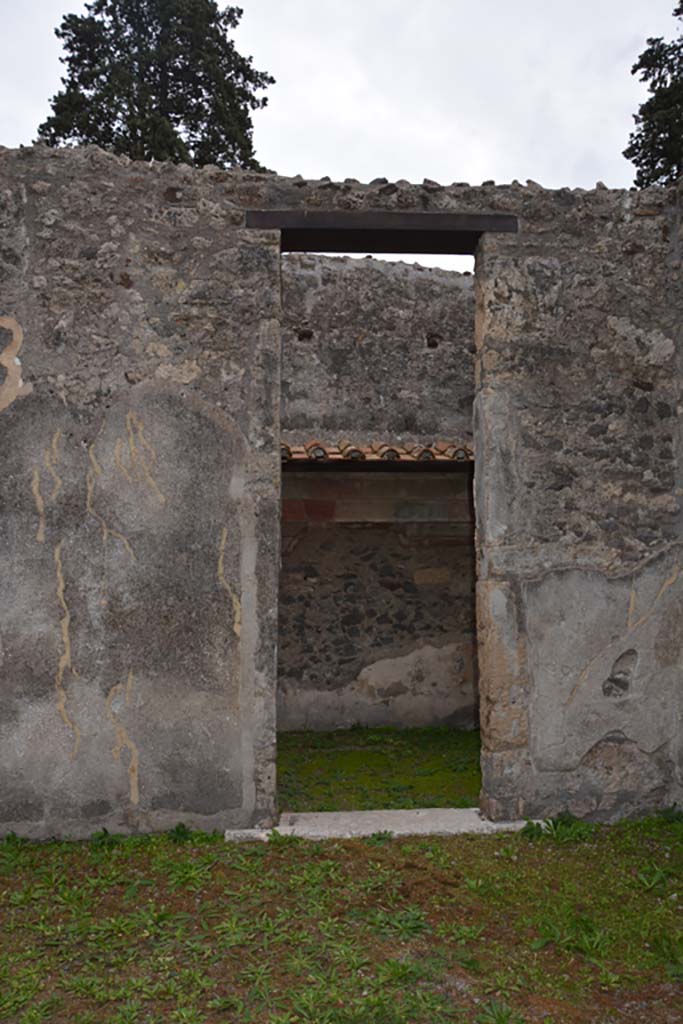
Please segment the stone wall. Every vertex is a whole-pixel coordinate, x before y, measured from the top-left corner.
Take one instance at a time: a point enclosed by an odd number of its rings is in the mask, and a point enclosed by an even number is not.
[[[282,262],[283,315],[282,350],[282,435],[284,440],[296,444],[317,438],[334,442],[350,438],[355,441],[428,442],[441,439],[471,443],[474,388],[474,300],[472,275],[372,259],[338,258],[306,254],[286,254]]]
[[[39,837],[167,828],[181,820],[204,829],[272,820],[274,797],[274,701],[279,503],[279,338],[278,237],[244,231],[241,213],[224,202],[221,184],[202,182],[188,169],[165,167],[162,172],[108,157],[97,150],[49,152],[39,149],[0,153],[0,483],[0,579],[0,829]]]
[[[601,189],[590,195],[538,196],[538,207],[514,243],[488,237],[480,247],[477,264],[477,397],[475,407],[476,497],[480,552],[478,606],[485,811],[496,817],[555,813],[561,810],[604,820],[682,801],[683,598],[681,496],[681,312],[683,308],[678,201],[675,191],[615,192]]]
[[[680,196],[677,189],[545,191],[538,186],[334,182],[127,162],[94,149],[52,150],[0,151],[0,475],[2,603],[0,607],[0,827],[32,835],[84,834],[97,828],[154,829],[182,820],[207,827],[272,820],[274,805],[275,624],[277,604],[280,288],[277,232],[244,230],[246,209],[368,210],[515,214],[520,234],[485,237],[479,245],[475,286],[475,421],[479,657],[485,812],[495,817],[551,814],[565,808],[600,819],[683,801],[682,697],[683,567],[681,399],[683,292]]]
[[[407,727],[448,724],[464,728],[475,727],[477,715],[474,598],[474,544],[471,498],[471,472],[408,471],[358,472],[317,470],[283,473],[282,567],[280,585],[278,729],[336,729],[354,725]]]

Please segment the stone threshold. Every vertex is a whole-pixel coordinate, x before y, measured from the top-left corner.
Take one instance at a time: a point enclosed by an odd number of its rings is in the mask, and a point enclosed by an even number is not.
[[[524,827],[525,821],[492,822],[482,817],[477,808],[425,808],[427,809],[294,813],[284,813],[275,829],[281,835],[314,840],[354,838],[367,837],[380,832],[389,832],[398,837],[420,835],[444,836],[466,834],[492,834],[502,832],[515,832]],[[225,833],[225,840],[230,842],[267,841],[272,832],[264,829],[228,829]]]

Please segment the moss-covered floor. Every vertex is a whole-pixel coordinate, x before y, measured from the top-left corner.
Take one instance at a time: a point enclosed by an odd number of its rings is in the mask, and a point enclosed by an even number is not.
[[[479,752],[480,740],[478,731],[462,731],[445,728],[420,728],[399,730],[388,728],[371,729],[358,727],[334,732],[291,732],[278,734],[278,797],[280,811],[322,811],[436,807],[468,807],[477,806],[480,786]]]

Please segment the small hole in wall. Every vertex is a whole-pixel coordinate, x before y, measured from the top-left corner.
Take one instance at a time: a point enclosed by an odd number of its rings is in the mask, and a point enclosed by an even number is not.
[[[427,348],[432,349],[437,349],[442,340],[442,336],[436,333],[426,335],[426,342]]]
[[[618,657],[614,663],[608,679],[603,683],[602,688],[603,695],[609,697],[621,697],[626,695],[630,689],[634,673],[637,666],[638,656],[636,650],[630,649]]]
[[[313,330],[307,327],[301,327],[296,332],[298,340],[301,341],[311,340],[313,338],[314,334]]]

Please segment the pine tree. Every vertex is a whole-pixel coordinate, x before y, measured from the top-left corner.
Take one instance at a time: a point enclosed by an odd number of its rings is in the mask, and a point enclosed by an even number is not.
[[[238,26],[243,11],[234,5],[221,11],[214,0],[95,0],[86,5],[87,15],[66,15],[55,33],[64,45],[67,74],[62,80],[63,89],[51,100],[52,114],[38,129],[38,137],[52,146],[62,143],[93,144],[134,159],[155,160],[259,169],[253,148],[251,111],[266,106],[267,99],[256,94],[275,81],[269,74],[254,70],[251,57],[242,58],[227,34]]]
[[[647,46],[632,69],[632,74],[638,74],[641,81],[648,83],[650,97],[642,104],[634,118],[637,129],[629,136],[629,144],[622,154],[633,162],[637,169],[635,184],[640,187],[673,182],[683,173],[683,38],[679,35],[673,42],[667,42],[661,37],[647,39]],[[673,10],[674,17],[683,19],[683,0]]]

